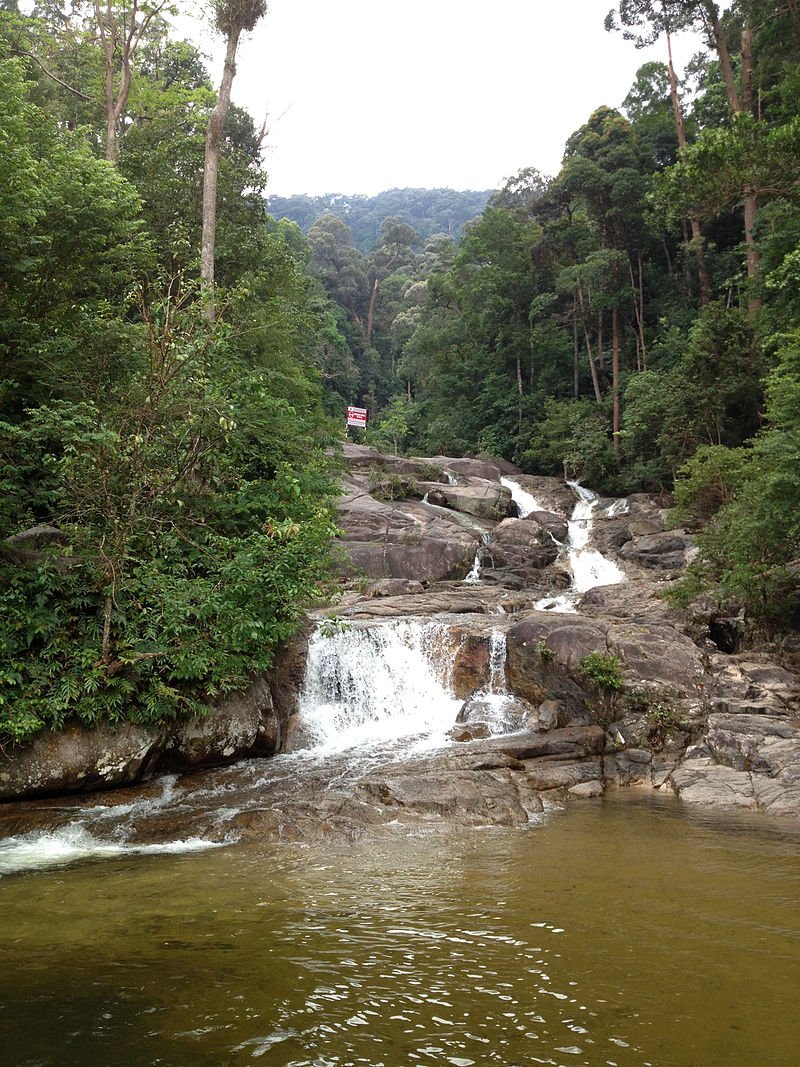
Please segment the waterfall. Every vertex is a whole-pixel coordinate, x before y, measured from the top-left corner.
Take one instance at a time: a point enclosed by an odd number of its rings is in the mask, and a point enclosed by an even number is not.
[[[599,500],[598,494],[570,481],[569,486],[579,495],[579,500],[575,507],[570,523],[567,543],[569,551],[569,563],[573,578],[573,589],[580,594],[601,585],[617,584],[625,580],[624,572],[613,561],[606,559],[599,551],[587,547],[593,524],[593,514]]]
[[[570,589],[561,595],[542,598],[535,606],[539,610],[572,613],[576,612],[581,594],[598,586],[618,584],[625,580],[625,574],[617,564],[603,556],[598,550],[588,547],[594,518],[594,511],[600,499],[597,494],[575,482],[567,482],[579,498],[568,523],[568,534],[564,546],[572,579]]]
[[[349,630],[334,633],[316,632],[310,642],[306,676],[301,696],[298,722],[299,742],[291,747],[313,749],[321,754],[413,736],[416,749],[443,744],[461,703],[453,696],[450,681],[452,653],[447,629],[438,623],[397,620],[378,624],[353,624]]]
[[[513,502],[517,505],[519,517],[523,518],[535,511],[545,510],[541,505],[533,496],[522,488],[518,483],[507,477],[501,477],[500,481],[502,485],[510,491]]]
[[[482,565],[485,552],[485,548],[491,540],[491,534],[486,532],[481,532],[481,538],[482,544],[478,546],[471,570],[462,581],[467,584],[479,584],[481,580]]]
[[[505,673],[507,653],[507,644],[505,631],[493,631],[490,636],[489,655],[489,676],[486,686],[471,697],[465,708],[467,722],[481,722],[487,725],[492,734],[505,734],[521,729],[524,724],[520,719],[519,704],[507,690]]]
[[[561,546],[566,557],[572,578],[570,589],[561,595],[544,597],[534,605],[539,610],[575,613],[581,594],[597,586],[617,584],[625,580],[624,572],[612,561],[607,559],[597,550],[587,547],[593,524],[593,514],[599,500],[597,494],[575,482],[567,482],[579,498],[568,523],[568,536]],[[535,511],[546,510],[534,497],[510,478],[502,477],[501,484],[510,490],[513,500],[517,506],[520,518],[524,518]],[[614,503],[606,510],[609,516],[624,514],[627,510],[626,502],[622,500]]]

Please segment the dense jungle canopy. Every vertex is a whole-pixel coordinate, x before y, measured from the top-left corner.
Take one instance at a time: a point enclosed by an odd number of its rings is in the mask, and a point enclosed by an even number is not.
[[[796,623],[800,525],[800,19],[795,0],[739,0],[722,13],[712,0],[620,0],[606,24],[636,46],[661,40],[665,61],[642,66],[620,111],[601,105],[567,141],[561,172],[550,178],[529,167],[507,181],[456,242],[454,224],[414,229],[414,214],[396,190],[371,248],[331,211],[302,228],[269,215],[261,156],[264,133],[212,83],[197,48],[171,34],[163,3],[37,3],[30,15],[0,2],[0,219],[0,733],[18,740],[69,718],[154,721],[201,710],[205,699],[241,686],[250,671],[263,669],[328,575],[334,487],[328,451],[341,433],[345,404],[361,403],[371,411],[368,441],[417,453],[496,453],[535,473],[573,475],[605,492],[675,491],[679,518],[699,529],[702,554],[685,594],[704,588],[767,625]],[[218,0],[215,25],[229,47],[264,13],[257,0]],[[681,78],[671,65],[671,37],[690,27],[707,43]]]

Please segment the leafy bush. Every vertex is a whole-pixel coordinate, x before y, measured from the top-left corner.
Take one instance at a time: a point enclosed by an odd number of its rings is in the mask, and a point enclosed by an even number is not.
[[[624,677],[621,660],[615,655],[593,652],[585,655],[580,660],[578,668],[581,673],[599,689],[606,694],[615,694],[624,688]]]

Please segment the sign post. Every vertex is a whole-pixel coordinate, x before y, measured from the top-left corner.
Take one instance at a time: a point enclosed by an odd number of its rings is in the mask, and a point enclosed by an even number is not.
[[[365,430],[367,426],[368,417],[368,413],[367,409],[353,406],[348,406],[346,424],[347,427],[353,426]]]

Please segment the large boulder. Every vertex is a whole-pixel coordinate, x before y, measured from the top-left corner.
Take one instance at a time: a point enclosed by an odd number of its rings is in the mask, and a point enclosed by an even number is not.
[[[107,789],[138,783],[157,773],[230,763],[250,753],[273,754],[278,748],[285,730],[266,678],[257,675],[244,691],[233,694],[210,706],[207,715],[184,722],[147,726],[126,722],[114,727],[104,722],[91,729],[74,720],[58,731],[43,730],[28,744],[0,749],[0,800]]]
[[[440,499],[444,501],[446,506],[458,511],[483,519],[497,521],[508,515],[512,508],[510,491],[496,482],[471,477],[465,482],[454,486],[448,485],[438,486],[436,490],[436,503]]]
[[[42,795],[106,789],[139,781],[155,768],[168,740],[166,729],[145,727],[126,722],[114,729],[104,723],[90,729],[77,722],[71,722],[59,731],[44,730],[26,745],[0,751],[0,800]]]
[[[501,522],[495,529],[489,545],[489,551],[495,566],[508,568],[513,570],[526,569],[540,570],[554,562],[560,549],[550,535],[539,524],[523,519],[508,518]]]
[[[464,577],[469,571],[481,541],[480,530],[448,515],[445,511],[419,501],[381,501],[350,485],[338,504],[341,539],[339,543],[339,567],[343,574],[352,576],[363,575],[374,580],[386,578],[431,582]]]

